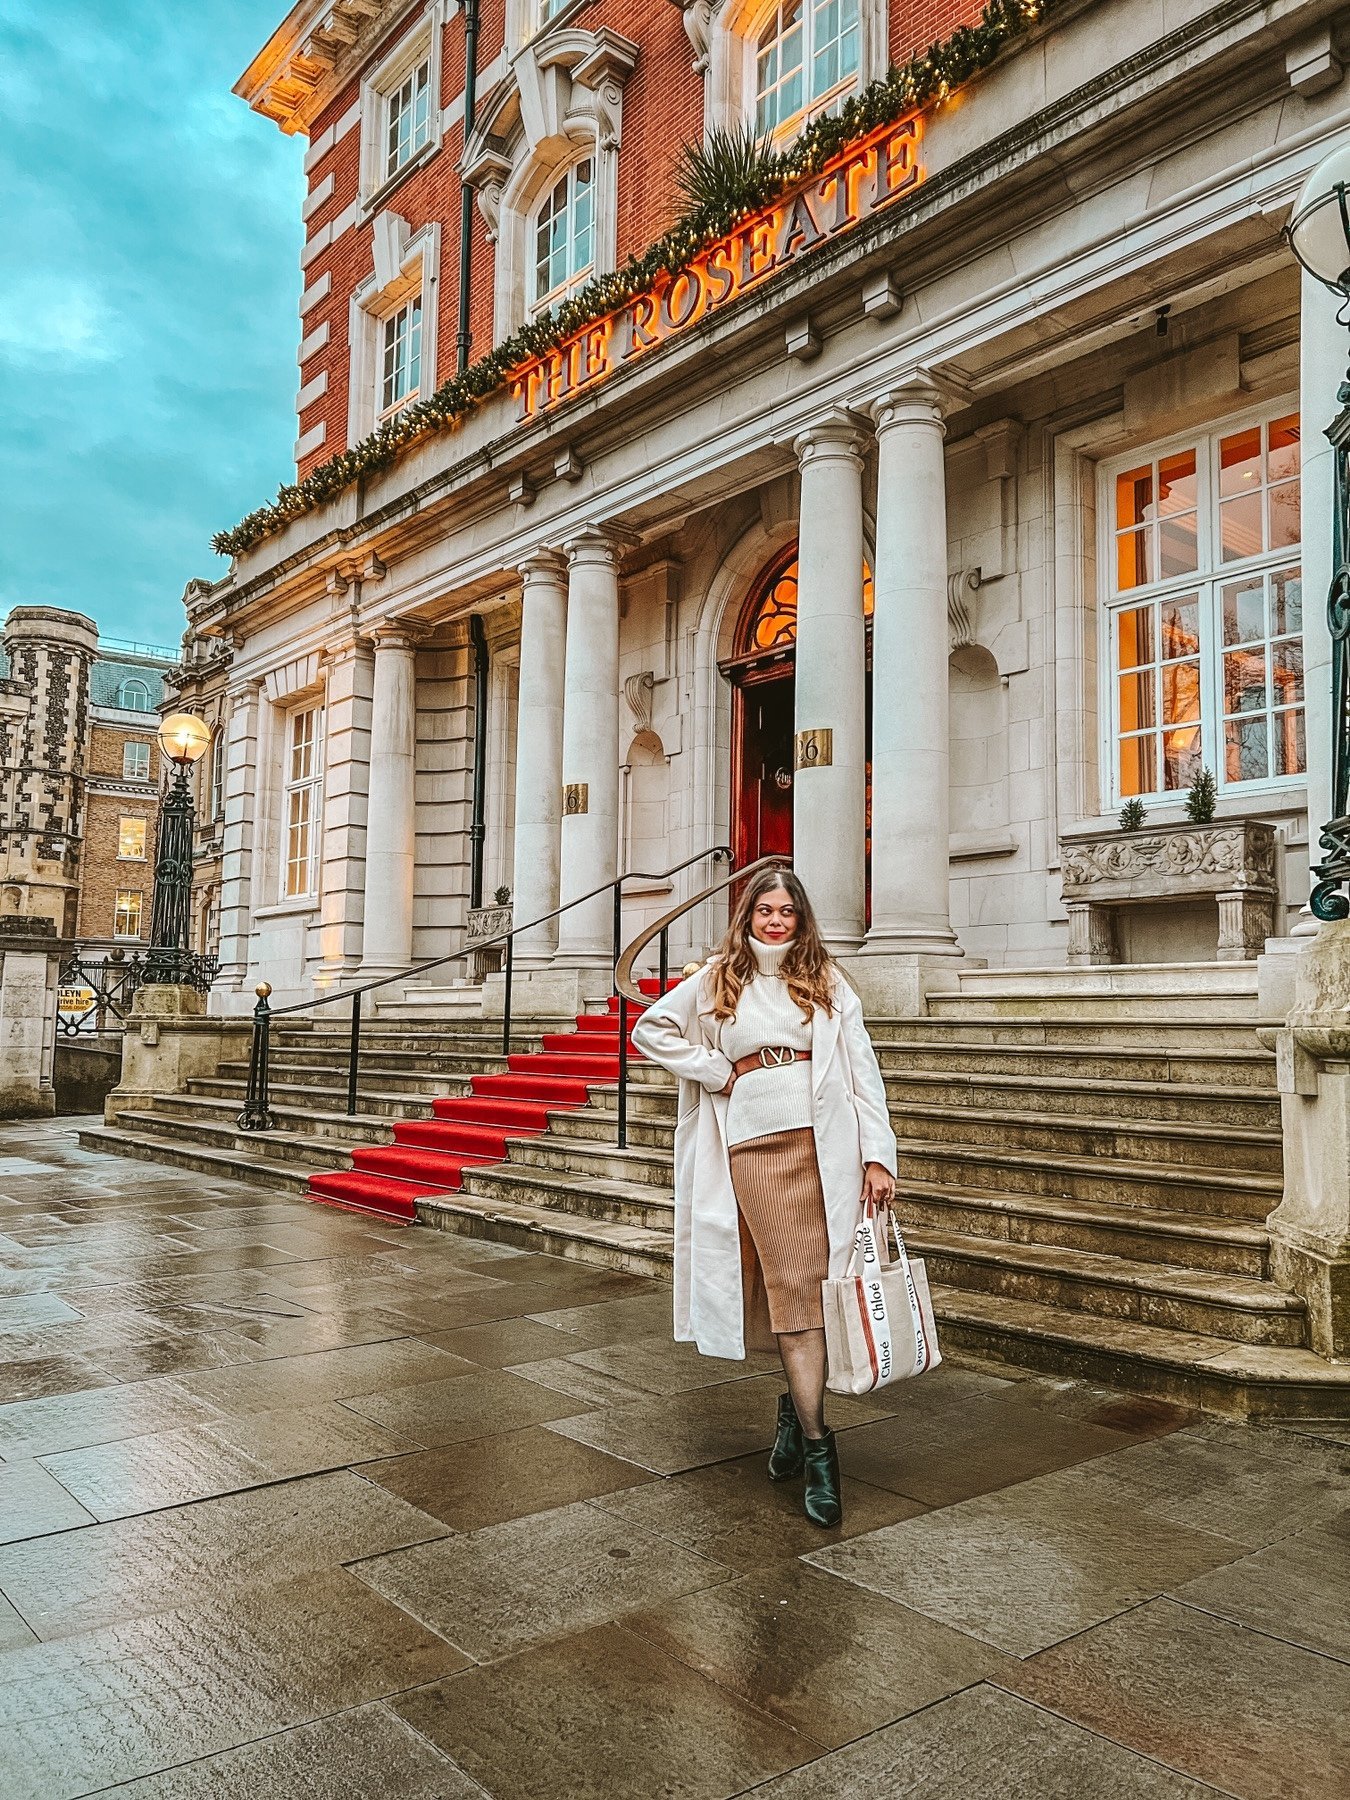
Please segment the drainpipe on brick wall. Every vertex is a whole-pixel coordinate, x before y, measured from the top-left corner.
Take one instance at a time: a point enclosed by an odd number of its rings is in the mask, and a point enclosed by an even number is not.
[[[461,173],[461,203],[457,350],[457,372],[461,373],[468,367],[471,338],[470,309],[473,191]],[[465,157],[476,119],[476,91],[479,24],[479,0],[465,0],[465,69],[463,143]],[[481,845],[478,867],[481,875]]]
[[[470,836],[471,852],[471,909],[482,906],[485,838],[486,765],[489,656],[482,616],[475,613],[470,616],[469,624],[475,659],[474,761]]]

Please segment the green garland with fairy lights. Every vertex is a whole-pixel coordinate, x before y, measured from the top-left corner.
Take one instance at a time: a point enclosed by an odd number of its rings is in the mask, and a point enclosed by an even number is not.
[[[221,555],[237,556],[292,521],[330,501],[357,480],[384,471],[413,443],[462,419],[476,405],[503,387],[512,371],[646,292],[661,275],[678,273],[696,255],[796,183],[819,172],[854,141],[929,101],[938,101],[992,63],[1000,53],[1064,0],[989,0],[977,24],[959,28],[942,43],[931,46],[848,100],[837,113],[816,119],[789,147],[764,159],[737,192],[683,215],[664,235],[617,270],[596,279],[552,311],[528,323],[425,399],[414,403],[358,443],[327,460],[301,482],[281,485],[275,498],[211,540]]]

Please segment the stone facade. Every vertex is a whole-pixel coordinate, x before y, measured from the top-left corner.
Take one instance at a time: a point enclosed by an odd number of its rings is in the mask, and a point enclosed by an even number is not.
[[[1307,891],[1308,816],[1326,813],[1328,645],[1318,597],[1329,578],[1329,463],[1321,442],[1345,358],[1331,298],[1301,283],[1278,234],[1300,183],[1350,126],[1340,62],[1304,55],[1323,18],[1315,5],[1264,6],[1224,20],[1197,2],[1160,17],[1147,6],[1068,8],[917,126],[921,176],[907,193],[620,366],[567,392],[560,360],[537,367],[524,404],[505,392],[237,555],[227,580],[186,597],[193,639],[230,650],[222,875],[222,981],[212,1006],[243,1011],[259,977],[293,1000],[463,948],[470,892],[476,726],[485,745],[484,895],[508,886],[521,924],[629,869],[658,872],[747,831],[785,830],[834,944],[873,1007],[910,1010],[972,966],[1058,966],[1070,959],[1203,960],[1240,952],[1295,929]],[[418,280],[417,235],[436,227],[441,270],[453,267],[459,189],[432,179],[455,145],[457,15],[391,5],[327,47],[303,94],[278,73],[308,14],[299,6],[241,86],[258,107],[311,137],[303,375],[327,374],[301,414],[302,473],[341,442],[365,282],[398,295]],[[475,246],[474,355],[515,315],[499,278],[509,212],[559,146],[538,128],[540,96],[576,89],[586,52],[610,69],[616,90],[614,255],[670,220],[669,156],[689,90],[707,126],[745,104],[731,55],[753,8],[660,6],[638,22],[588,3],[535,30],[485,14],[476,215],[493,233]],[[1261,880],[1208,890],[1203,921],[1188,894],[1168,890],[1122,914],[1120,942],[1070,924],[1077,846],[1115,844],[1121,800],[1145,796],[1151,838],[1185,842],[1183,792],[1202,762],[1220,778],[1216,836],[1262,847]],[[388,59],[428,19],[443,32],[437,144],[388,190],[362,197],[359,157]],[[569,1011],[606,979],[610,929],[603,898],[521,939],[519,977],[545,1010]],[[860,8],[878,68],[948,22]],[[662,882],[633,881],[624,926],[633,930],[701,882],[707,863]],[[746,636],[772,583],[790,584],[793,631],[762,653]],[[321,793],[295,773],[293,735],[312,712],[324,739]],[[716,941],[721,915],[707,905],[685,919],[674,963]],[[294,888],[303,810],[324,846],[310,887]],[[670,26],[688,30],[680,101],[667,81]],[[457,323],[440,279],[438,380]],[[624,211],[635,181],[650,198],[648,213]]]

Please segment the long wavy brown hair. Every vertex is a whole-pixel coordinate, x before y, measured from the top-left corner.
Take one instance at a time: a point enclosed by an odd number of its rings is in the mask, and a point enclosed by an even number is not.
[[[798,877],[787,867],[769,867],[749,879],[710,969],[714,1016],[721,1020],[733,1015],[745,986],[755,977],[757,966],[751,944],[751,923],[756,904],[763,895],[781,887],[789,894],[797,913],[797,929],[781,964],[781,975],[791,997],[809,1021],[816,1006],[830,1015],[835,1003],[836,965],[822,942],[811,903]]]

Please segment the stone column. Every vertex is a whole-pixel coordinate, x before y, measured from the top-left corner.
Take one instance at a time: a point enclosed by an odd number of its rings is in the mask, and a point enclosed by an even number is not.
[[[258,802],[262,765],[260,742],[262,707],[260,680],[242,681],[229,689],[227,697],[225,796],[222,854],[220,930],[220,975],[213,992],[244,993],[247,983],[257,852]]]
[[[615,878],[617,871],[619,784],[619,539],[610,531],[590,527],[566,545],[569,575],[566,629],[565,690],[562,742],[561,900],[565,902]],[[555,966],[598,969],[612,964],[612,899],[604,894],[561,916]]]
[[[862,475],[864,441],[851,414],[840,411],[827,416],[800,436],[794,446],[801,468],[795,694],[794,865],[812,900],[824,940],[835,953],[856,950],[864,938],[866,853],[866,645],[862,595],[864,552]]]
[[[937,388],[920,377],[889,394],[874,407],[879,449],[873,649],[874,716],[873,731],[872,920],[866,948],[869,955],[960,955],[949,917],[949,742],[947,558],[943,424]]]
[[[392,622],[376,629],[375,640],[364,903],[364,932],[361,977],[367,980],[400,972],[411,964],[414,905],[416,716],[415,647],[422,631],[406,623]]]
[[[352,637],[330,649],[326,660],[321,923],[322,965],[316,977],[320,986],[328,987],[354,979],[362,965],[368,795],[370,774],[374,649],[368,640]]]
[[[568,577],[566,560],[556,551],[540,550],[520,566],[523,583],[517,732],[513,886],[513,920],[518,926],[547,913],[559,904],[563,779],[564,705]],[[556,921],[522,933],[516,942],[516,966],[529,969],[546,965],[558,942],[559,927]]]

